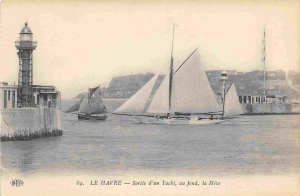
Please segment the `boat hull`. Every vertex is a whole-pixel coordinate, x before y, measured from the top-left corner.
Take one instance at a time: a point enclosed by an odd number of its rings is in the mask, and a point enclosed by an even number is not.
[[[158,119],[154,118],[152,119],[146,119],[140,120],[140,122],[138,123],[145,124],[151,124],[168,125],[203,125],[216,124],[224,122],[226,120],[218,119],[190,119],[174,118],[170,118]]]
[[[99,121],[103,121],[107,119],[107,115],[106,114],[96,115],[80,114],[78,114],[78,120],[86,120]]]
[[[160,124],[167,124],[174,125],[172,124],[177,125],[175,124],[182,125],[180,124],[185,125],[185,124],[188,125],[202,125],[213,124],[217,124],[222,122],[225,120],[217,119],[201,119],[197,120],[191,119],[190,120],[186,119],[162,119],[164,120],[159,120]]]

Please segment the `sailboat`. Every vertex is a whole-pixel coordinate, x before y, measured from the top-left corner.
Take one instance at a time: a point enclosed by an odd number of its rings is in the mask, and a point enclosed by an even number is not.
[[[225,87],[225,96],[223,96],[223,98],[220,104],[223,106],[223,118],[233,118],[241,114],[243,114],[243,111],[240,103],[239,102],[235,84],[233,82],[227,87]]]
[[[113,112],[113,114],[122,115],[153,117],[151,118],[143,118],[141,123],[162,124],[211,124],[223,122],[224,120],[225,109],[228,109],[224,101],[223,106],[223,111],[221,105],[219,104],[206,75],[201,62],[199,53],[196,48],[180,66],[174,71],[173,60],[173,41],[172,42],[172,47],[170,68],[169,72],[162,81],[160,75],[156,75],[151,79],[138,91],[122,105]],[[230,87],[227,93],[231,94],[236,91],[234,86]],[[173,29],[173,38],[174,40],[174,27]]]
[[[84,96],[73,104],[66,112],[69,113],[77,113],[78,117],[78,120],[106,120],[107,118],[107,111],[105,106],[101,97],[101,93],[100,86],[98,86],[94,88],[89,88],[88,93],[88,94]]]
[[[205,73],[201,66],[199,55],[196,48],[192,53],[174,72],[172,67],[169,75],[166,75],[163,80],[159,80],[160,75],[156,75],[149,81],[135,94],[116,110],[113,112],[114,114],[153,117],[154,120],[144,121],[146,123],[171,124],[204,124],[219,123],[223,121],[221,108],[216,98]]]

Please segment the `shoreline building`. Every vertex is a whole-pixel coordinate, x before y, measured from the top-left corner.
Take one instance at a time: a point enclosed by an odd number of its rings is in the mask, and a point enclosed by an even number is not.
[[[37,42],[33,40],[33,34],[26,21],[24,28],[23,26],[19,34],[19,39],[15,43],[19,60],[19,64],[18,85],[10,85],[6,82],[0,82],[0,97],[1,141],[14,140],[24,140],[37,138],[47,136],[55,136],[62,135],[60,114],[61,106],[61,96],[60,92],[56,90],[55,86],[47,85],[33,85],[33,52],[37,46]]]
[[[267,74],[265,88],[266,93],[264,98],[264,90],[263,71],[257,71],[259,70],[244,73],[231,70],[228,70],[229,74],[228,75],[230,82],[234,82],[236,85],[237,94],[240,105],[241,104],[244,114],[252,115],[259,114],[257,115],[268,114],[296,114],[300,113],[300,104],[295,101],[291,101],[290,97],[291,95],[291,86],[289,86],[288,81],[286,77],[284,72],[280,70],[276,71],[270,71],[266,72]],[[207,75],[216,95],[220,96],[222,92],[219,87],[221,86],[221,81],[219,76],[222,71],[220,70],[207,71]]]
[[[6,82],[0,82],[0,109],[5,108],[17,108],[17,100],[18,86],[14,84],[15,85],[10,85]]]

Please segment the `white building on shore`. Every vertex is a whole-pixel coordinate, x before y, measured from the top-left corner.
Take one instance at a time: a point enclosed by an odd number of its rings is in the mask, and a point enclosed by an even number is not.
[[[5,108],[16,108],[17,106],[17,96],[18,86],[16,85],[10,85],[6,82],[0,82],[0,109]]]
[[[33,102],[35,107],[54,107],[60,109],[61,107],[61,96],[60,92],[56,90],[57,89],[53,86],[35,85],[33,85]],[[10,85],[6,82],[0,82],[0,109],[4,109],[17,108],[18,106],[18,86],[14,84],[15,85]]]

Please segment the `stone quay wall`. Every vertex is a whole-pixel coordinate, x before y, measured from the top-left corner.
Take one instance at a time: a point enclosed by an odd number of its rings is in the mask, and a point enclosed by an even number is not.
[[[57,136],[62,135],[61,116],[60,110],[53,108],[41,107],[39,108],[20,108],[0,109],[0,123],[1,141],[22,140],[28,140],[42,137]]]
[[[248,115],[263,114],[300,114],[300,105],[298,104],[287,103],[283,104],[277,104],[273,103],[265,104],[254,103],[252,104],[242,104],[242,107],[244,114]]]

